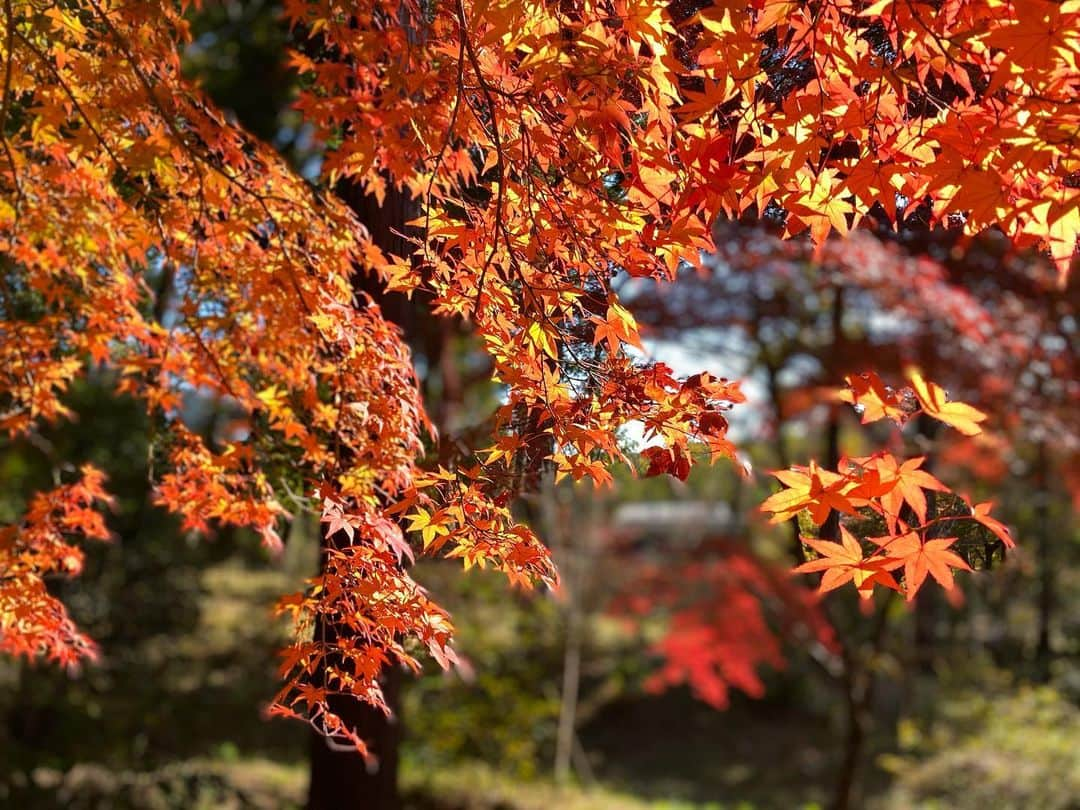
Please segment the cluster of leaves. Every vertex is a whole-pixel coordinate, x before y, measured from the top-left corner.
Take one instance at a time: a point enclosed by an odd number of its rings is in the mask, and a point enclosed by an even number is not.
[[[0,527],[0,653],[33,657],[42,652],[63,666],[75,666],[82,658],[97,656],[93,641],[81,633],[69,617],[62,603],[48,592],[44,578],[56,574],[74,576],[82,570],[84,558],[82,550],[71,541],[75,539],[106,540],[110,537],[102,513],[94,507],[111,504],[111,499],[104,489],[104,475],[93,467],[83,466],[78,481],[36,494],[19,524]]]
[[[809,230],[819,244],[833,228],[844,234],[875,206],[897,218],[909,202],[929,201],[933,217],[960,216],[970,233],[996,224],[1020,241],[1049,244],[1064,273],[1072,256],[1078,227],[1075,141],[1076,103],[1071,89],[1080,9],[1073,3],[1017,4],[1008,0],[951,0],[947,3],[834,1],[807,4],[774,0],[663,4],[631,0],[591,3],[446,2],[419,7],[379,1],[339,5],[323,0],[292,0],[285,13],[319,37],[319,52],[296,56],[296,66],[311,75],[314,91],[301,102],[303,110],[340,144],[327,168],[382,190],[388,177],[437,203],[425,223],[432,283],[452,311],[472,311],[515,291],[539,266],[603,279],[610,263],[635,275],[669,272],[710,244],[709,229],[718,210],[732,214],[776,204],[787,213],[787,234]],[[489,268],[484,284],[454,277],[454,267]],[[416,284],[403,265],[396,276],[406,288]],[[379,92],[386,85],[409,89],[393,95]],[[483,184],[480,200],[468,190]]]
[[[633,624],[657,613],[668,616],[663,636],[649,648],[663,663],[645,682],[646,689],[658,691],[686,682],[700,699],[719,709],[727,708],[731,688],[756,698],[764,695],[765,687],[758,670],[765,666],[780,670],[785,664],[782,648],[784,641],[815,642],[830,648],[835,644],[832,628],[814,601],[812,592],[792,582],[783,567],[762,562],[723,538],[712,538],[695,548],[691,559],[639,566],[610,608],[614,614]]]
[[[717,252],[704,262],[705,273],[686,272],[662,295],[635,294],[632,303],[639,319],[664,341],[693,341],[696,349],[723,353],[736,376],[764,375],[777,420],[820,414],[828,391],[847,376],[866,388],[872,380],[860,377],[870,356],[878,376],[899,377],[911,365],[989,413],[995,429],[970,440],[958,431],[934,432],[934,453],[945,468],[960,469],[987,484],[997,484],[1010,465],[1022,461],[1024,445],[1049,439],[1055,469],[1078,498],[1074,469],[1079,469],[1077,415],[1076,325],[1079,288],[1074,279],[1064,290],[1055,290],[1055,270],[1040,256],[1015,250],[1001,233],[991,232],[965,243],[956,231],[907,229],[898,234],[855,231],[846,240],[831,239],[817,250],[804,241],[779,238],[774,228],[726,223],[716,227]],[[783,443],[779,424],[763,423],[762,434]],[[911,390],[908,404],[917,403]]]
[[[275,152],[232,125],[181,77],[178,48],[188,39],[184,9],[169,3],[126,4],[90,1],[78,4],[20,3],[4,5],[3,199],[0,203],[0,232],[5,260],[0,280],[0,424],[9,436],[30,433],[40,423],[65,416],[62,397],[74,377],[103,362],[118,370],[118,389],[143,400],[165,439],[156,495],[158,502],[183,516],[186,528],[251,527],[273,548],[281,546],[275,524],[287,515],[267,460],[287,447],[308,488],[323,483],[338,497],[351,499],[359,515],[375,515],[377,500],[407,487],[426,423],[408,350],[371,300],[354,290],[354,276],[370,263],[372,246],[366,230],[342,203],[313,191]],[[51,601],[53,632],[29,635],[18,622],[4,627],[4,645],[25,654],[69,655],[68,621],[59,604]],[[193,396],[222,400],[240,418],[215,442],[184,425],[185,400]],[[352,576],[378,581],[387,567],[375,551],[352,561]],[[11,585],[5,615],[24,616],[38,590]],[[34,542],[25,522],[8,529],[17,548]],[[418,635],[444,616],[435,608],[418,620]],[[404,602],[416,587],[390,579],[386,588],[402,585]],[[327,613],[339,607],[324,598]]]
[[[776,214],[788,236],[807,231],[818,244],[875,212],[898,221],[914,201],[936,218],[955,217],[970,233],[996,224],[1017,243],[1047,246],[1064,274],[1074,250],[1080,215],[1074,150],[1079,117],[1072,83],[1080,5],[982,0],[790,3],[773,0],[669,4],[648,0],[439,0],[285,0],[284,12],[299,46],[291,58],[305,85],[296,106],[324,143],[323,189],[347,180],[383,201],[390,184],[421,202],[411,256],[385,254],[342,202],[302,180],[273,150],[228,121],[180,72],[179,50],[190,38],[185,2],[3,2],[0,185],[0,429],[18,436],[66,413],[61,399],[71,379],[102,363],[119,371],[119,389],[142,400],[169,439],[156,497],[193,527],[250,526],[275,548],[289,482],[276,476],[283,453],[303,484],[297,505],[321,510],[332,541],[325,574],[284,607],[307,629],[287,653],[279,707],[359,746],[325,704],[334,689],[384,706],[376,675],[385,662],[410,662],[409,638],[449,663],[449,622],[401,567],[407,539],[388,513],[406,516],[427,547],[505,571],[515,582],[555,579],[544,545],[509,515],[509,498],[542,470],[605,482],[607,465],[622,458],[616,436],[629,423],[642,421],[651,440],[650,471],[686,477],[697,441],[715,455],[732,455],[724,412],[742,397],[736,385],[702,375],[681,382],[666,367],[640,360],[638,328],[612,283],[621,274],[667,278],[712,247],[711,228],[719,215]],[[491,447],[425,475],[416,470],[427,425],[407,349],[358,282],[375,272],[391,290],[429,295],[438,314],[469,318],[506,390]],[[184,427],[184,398],[218,398],[239,416],[226,435],[210,440]],[[858,496],[879,506],[885,491],[857,496],[811,470],[808,499],[826,491],[834,509]],[[23,652],[59,654],[53,633],[13,640],[23,631],[5,626],[3,644]],[[922,409],[960,425],[966,418],[927,387]],[[9,543],[26,545],[24,522]],[[16,602],[32,592],[8,588]],[[319,632],[336,625],[352,635]]]
[[[1008,547],[1015,545],[1006,526],[990,515],[991,503],[978,503],[955,515],[929,506],[927,493],[950,493],[949,488],[922,467],[924,456],[899,461],[890,453],[883,451],[869,457],[842,459],[835,473],[814,464],[773,473],[785,487],[760,505],[774,523],[797,518],[805,510],[814,525],[823,526],[832,514],[853,516],[858,521],[876,515],[885,531],[882,535],[857,538],[844,523],[838,523],[839,537],[832,540],[803,536],[802,541],[820,556],[794,569],[802,573],[823,572],[820,591],[824,593],[852,581],[862,598],[869,599],[876,584],[904,592],[910,602],[930,575],[946,590],[954,589],[953,569],[971,570],[969,564],[951,549],[958,537],[944,536],[958,521],[980,523]],[[966,435],[978,434],[986,414],[965,403],[948,401],[945,391],[913,369],[907,374],[911,386],[898,390],[886,385],[873,371],[848,379],[848,388],[839,393],[841,399],[855,404],[861,411],[864,424],[890,418],[901,425],[919,412],[950,425]],[[904,570],[903,589],[897,582],[891,571]]]

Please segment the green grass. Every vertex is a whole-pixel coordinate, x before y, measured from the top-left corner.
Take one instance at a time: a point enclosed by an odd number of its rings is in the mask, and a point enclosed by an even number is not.
[[[671,800],[646,800],[603,786],[556,785],[548,780],[516,780],[501,774],[482,764],[464,764],[425,772],[405,770],[403,780],[409,810],[532,810],[655,810],[750,810],[749,804],[696,803]]]

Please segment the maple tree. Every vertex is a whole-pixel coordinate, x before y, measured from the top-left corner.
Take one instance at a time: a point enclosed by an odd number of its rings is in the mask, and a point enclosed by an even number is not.
[[[673,287],[632,283],[630,305],[659,351],[690,352],[681,362],[691,366],[701,356],[723,356],[736,375],[752,381],[748,392],[753,413],[736,413],[741,445],[753,453],[754,466],[787,468],[793,458],[821,453],[824,501],[843,453],[862,456],[881,446],[896,456],[877,456],[873,462],[912,471],[923,486],[896,486],[884,496],[882,514],[861,508],[843,515],[803,494],[805,518],[797,507],[785,522],[794,535],[789,554],[807,573],[824,572],[823,586],[844,573],[850,590],[876,599],[831,599],[820,605],[837,629],[835,653],[810,652],[818,674],[841,694],[843,731],[835,745],[844,752],[831,806],[857,805],[859,754],[873,724],[881,726],[870,696],[891,680],[894,687],[908,680],[883,674],[879,661],[885,655],[911,673],[948,653],[935,643],[943,627],[971,613],[940,613],[943,602],[977,608],[992,588],[988,579],[944,593],[909,591],[911,611],[896,611],[890,587],[904,583],[904,564],[875,546],[873,538],[890,532],[886,516],[909,513],[903,520],[925,522],[927,512],[952,517],[928,532],[927,548],[936,549],[949,534],[960,538],[949,547],[966,566],[990,570],[1006,553],[1006,543],[970,516],[971,508],[942,490],[945,480],[996,493],[1010,520],[1023,530],[1040,572],[1038,591],[1040,673],[1049,671],[1056,569],[1062,565],[1060,534],[1050,541],[1047,506],[1033,526],[1026,505],[1050,499],[1046,470],[1053,469],[1066,486],[1076,457],[1074,355],[1068,348],[1075,331],[1076,284],[1056,292],[1052,270],[1041,257],[1012,249],[1000,233],[988,233],[965,245],[955,229],[928,229],[917,222],[896,230],[879,221],[874,233],[865,228],[819,248],[778,236],[776,223],[722,223],[714,230],[717,249],[697,270],[685,270]],[[913,364],[990,415],[974,438],[915,411],[920,405],[914,389],[898,384]],[[692,665],[678,638],[683,629],[725,621],[707,593],[696,597],[686,588],[683,607],[692,620],[670,625],[665,650]],[[993,614],[1025,597],[1014,582],[1006,602],[996,602]],[[806,467],[780,474],[808,486]],[[768,535],[758,529],[744,539],[758,545]],[[675,560],[666,573],[678,584],[680,567]],[[809,511],[815,507],[822,524],[814,527]],[[903,500],[906,488],[920,511]],[[834,389],[846,377],[853,388]],[[866,373],[869,357],[878,373]],[[855,427],[860,414],[868,428]],[[814,648],[800,644],[802,656]],[[848,560],[828,559],[846,552]]]
[[[915,216],[955,224],[970,234],[997,227],[1017,246],[1047,249],[1065,279],[1080,230],[1075,42],[1080,33],[1080,4],[997,0],[777,2],[454,2],[287,0],[283,11],[298,43],[291,60],[304,86],[295,105],[326,148],[317,186],[217,110],[180,69],[180,51],[190,36],[186,2],[3,0],[0,198],[0,429],[14,437],[67,415],[63,397],[72,379],[104,364],[118,373],[118,391],[137,396],[161,425],[156,499],[192,528],[249,527],[276,549],[286,492],[302,492],[333,540],[322,575],[280,607],[298,623],[274,708],[362,751],[365,742],[327,706],[332,694],[352,695],[383,708],[379,671],[427,651],[444,666],[454,662],[451,621],[403,567],[413,531],[422,550],[500,569],[515,583],[556,582],[546,547],[511,512],[513,496],[543,472],[606,483],[608,465],[625,458],[618,431],[637,422],[653,440],[647,473],[686,476],[696,457],[733,457],[725,412],[744,399],[737,383],[703,373],[680,380],[667,366],[641,358],[638,326],[617,292],[622,276],[668,278],[712,248],[716,218],[755,214],[776,219],[786,237],[807,233],[821,252],[831,231],[844,235],[869,217],[899,226]],[[880,515],[886,534],[811,540],[828,578],[891,586],[902,567],[909,595],[930,575],[947,587],[957,562],[936,530],[955,516],[923,514],[923,492],[944,486],[910,462],[879,453],[826,471],[815,465],[781,474],[786,488],[764,505],[782,520],[806,508],[819,525],[834,513]],[[375,277],[389,290],[428,297],[436,314],[467,319],[493,361],[493,378],[506,389],[489,445],[423,463],[427,420],[405,342],[358,282]],[[79,569],[71,537],[104,535],[96,504],[108,501],[99,475],[86,469],[81,480],[47,494],[2,535],[0,642],[8,651],[71,660],[92,650],[44,588],[45,576]],[[853,379],[849,397],[870,417],[902,419],[917,410],[971,434],[979,430],[978,413],[915,373],[903,397],[870,377]],[[378,247],[356,215],[332,192],[345,182],[377,198],[403,193],[420,207],[400,256]],[[214,442],[184,426],[184,397],[195,391],[222,397],[241,417]],[[981,504],[967,516],[1008,539]]]

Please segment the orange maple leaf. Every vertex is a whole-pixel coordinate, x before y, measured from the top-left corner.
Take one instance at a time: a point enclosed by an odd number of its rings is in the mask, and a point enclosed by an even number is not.
[[[881,546],[887,556],[883,559],[896,566],[903,565],[906,600],[912,601],[929,573],[946,590],[951,590],[955,585],[952,568],[971,571],[970,566],[960,557],[949,549],[958,538],[938,538],[923,540],[917,532],[911,531],[898,537],[892,536],[869,539]]]
[[[925,457],[921,456],[910,459],[898,465],[896,460],[891,454],[886,454],[873,460],[873,464],[885,481],[891,479],[896,483],[879,499],[891,532],[895,532],[901,509],[905,503],[910,506],[922,524],[926,522],[927,510],[928,506],[924,490],[945,492],[949,489],[934,476],[920,468],[925,461]]]
[[[875,372],[869,371],[858,375],[852,375],[845,378],[847,387],[838,392],[837,397],[842,401],[851,404],[861,411],[861,424],[868,424],[888,417],[902,426],[911,413],[910,408],[905,407],[903,395],[885,384]]]
[[[779,523],[794,517],[805,509],[809,510],[812,518],[817,525],[824,523],[832,509],[847,513],[856,513],[856,507],[846,494],[857,485],[846,476],[822,469],[812,461],[808,467],[794,467],[788,470],[778,470],[771,473],[787,487],[766,499],[760,506],[761,511],[773,513],[769,523]]]
[[[972,436],[981,433],[982,429],[979,424],[987,419],[987,415],[973,406],[960,402],[950,402],[944,389],[932,382],[925,379],[917,369],[910,369],[906,374],[923,410],[928,415],[953,427],[965,435]]]
[[[794,573],[824,572],[818,593],[824,593],[835,589],[849,581],[853,581],[862,599],[870,599],[875,583],[899,591],[899,587],[889,570],[900,566],[895,561],[885,557],[866,558],[859,543],[845,527],[840,526],[841,543],[804,537],[800,539],[822,557],[818,559],[807,562],[794,569]]]
[[[993,504],[992,502],[986,502],[977,504],[972,507],[972,515],[973,519],[993,532],[1004,544],[1007,548],[1012,548],[1016,545],[1007,526],[989,514]]]
[[[594,317],[590,319],[596,324],[593,342],[594,346],[605,340],[612,355],[619,351],[621,343],[625,342],[643,351],[636,322],[631,313],[619,304],[613,302],[607,309],[606,318]]]

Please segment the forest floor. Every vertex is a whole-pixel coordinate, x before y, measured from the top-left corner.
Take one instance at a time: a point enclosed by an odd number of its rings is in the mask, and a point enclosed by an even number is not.
[[[28,782],[6,797],[15,807],[38,808],[62,806],[68,810],[153,810],[182,807],[186,810],[298,810],[303,805],[307,774],[303,763],[285,763],[264,759],[243,759],[230,762],[215,760],[188,760],[145,772],[113,771],[98,765],[79,765],[63,773],[42,768],[32,772]],[[462,764],[425,772],[406,769],[402,787],[404,810],[629,810],[750,810],[756,806],[746,802],[730,803],[646,799],[606,787],[557,786],[546,780],[516,780],[480,764]]]
[[[264,721],[259,710],[276,684],[274,653],[284,630],[267,620],[268,604],[295,584],[280,572],[255,571],[229,562],[201,573],[199,614],[184,633],[149,637],[130,649],[125,660],[90,672],[81,681],[47,669],[32,671],[13,696],[29,696],[49,709],[20,710],[21,727],[39,730],[6,753],[0,773],[0,806],[86,810],[283,810],[302,807],[306,787],[306,731],[298,724]],[[402,777],[405,810],[799,810],[826,805],[836,766],[836,732],[795,699],[756,701],[736,697],[727,712],[714,711],[678,688],[658,696],[630,690],[592,715],[580,734],[591,772],[588,784],[557,786],[544,776],[549,756],[541,756],[532,778],[474,759],[440,759],[406,745]],[[888,774],[878,768],[885,747],[866,753],[863,806],[902,808],[937,806],[1077,809],[1068,798],[1080,784],[1080,713],[1051,693],[1018,692],[1009,703],[992,702],[998,726],[974,725],[970,734],[948,743],[949,762],[931,760],[920,770],[904,764],[910,788],[922,797],[999,795],[1006,785],[1015,795],[1007,800],[925,804],[913,793],[897,794]],[[953,703],[953,726],[987,702]]]

